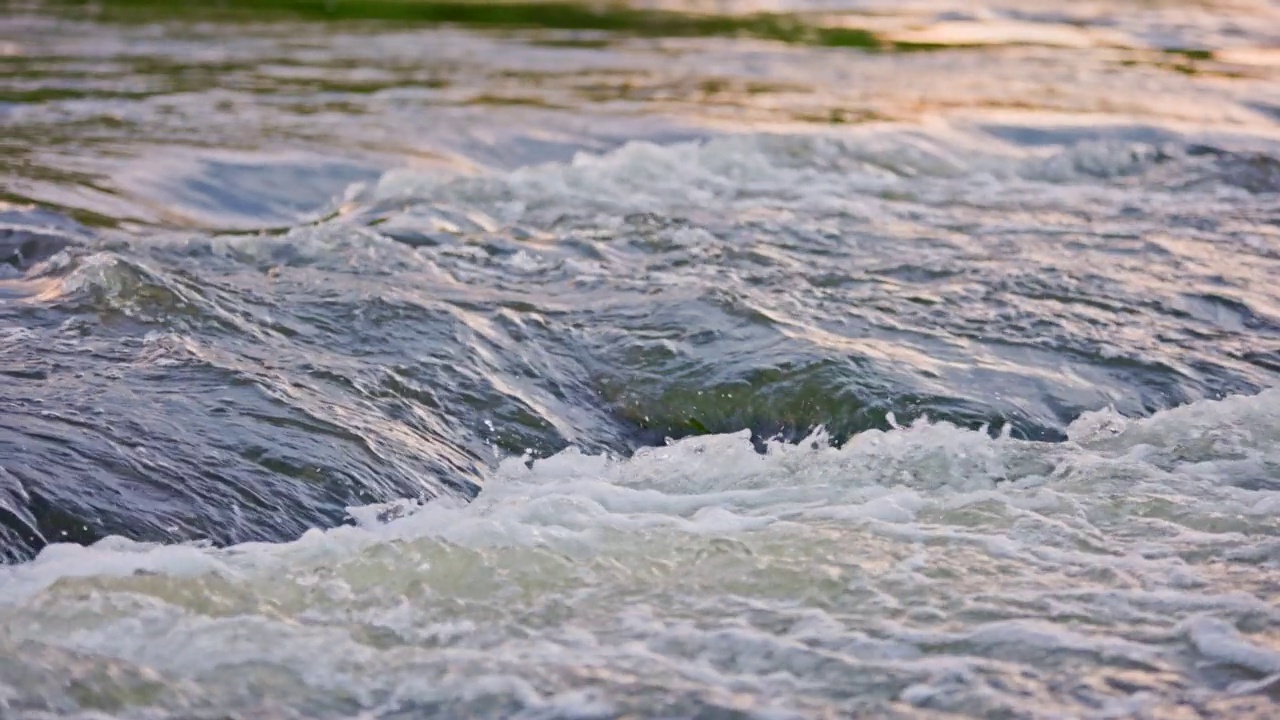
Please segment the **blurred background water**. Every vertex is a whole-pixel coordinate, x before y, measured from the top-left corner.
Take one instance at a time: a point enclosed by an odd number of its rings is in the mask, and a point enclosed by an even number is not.
[[[949,717],[1267,717],[1279,675],[1277,537],[1280,335],[1280,6],[1270,0],[489,3],[386,0],[166,2],[0,2],[0,560],[0,713],[140,717]]]

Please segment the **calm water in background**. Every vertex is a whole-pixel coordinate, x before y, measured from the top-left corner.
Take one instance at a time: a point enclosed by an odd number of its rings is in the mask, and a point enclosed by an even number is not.
[[[702,717],[1271,717],[1280,684],[1280,393],[1280,185],[1280,6],[1267,2],[745,2],[524,6],[375,3],[186,6],[138,1],[96,4],[3,3],[0,36],[0,559],[0,717]]]

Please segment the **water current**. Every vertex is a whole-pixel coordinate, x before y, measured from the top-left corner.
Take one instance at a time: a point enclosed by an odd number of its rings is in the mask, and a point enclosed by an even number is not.
[[[1280,14],[1269,0],[856,1],[479,4],[404,0],[0,3],[0,718],[523,718],[1262,718],[1280,715]]]

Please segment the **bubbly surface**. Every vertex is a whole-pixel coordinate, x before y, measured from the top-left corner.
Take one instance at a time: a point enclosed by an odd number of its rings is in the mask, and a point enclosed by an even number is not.
[[[233,0],[209,3],[10,2],[0,27],[0,718],[933,718],[1270,718],[1280,695],[1280,284],[1280,7],[1264,0],[835,2],[830,0],[592,3]]]
[[[50,546],[34,562],[0,569],[0,696],[13,709],[54,713],[83,710],[146,712],[145,717],[347,717],[672,717],[1266,717],[1280,662],[1279,609],[1280,393],[1195,403],[1138,421],[1099,411],[1072,423],[1066,443],[1024,441],[929,423],[859,434],[837,449],[822,435],[756,452],[745,433],[692,437],[618,461],[570,450],[531,464],[506,460],[472,503],[368,506],[355,511],[358,526],[309,532],[294,542],[213,548],[106,540],[91,547]]]

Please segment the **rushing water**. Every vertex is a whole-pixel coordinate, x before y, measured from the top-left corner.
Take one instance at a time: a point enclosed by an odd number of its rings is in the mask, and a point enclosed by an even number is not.
[[[417,718],[1274,717],[1280,697],[1280,388],[1280,174],[1280,5],[1262,0],[700,3],[610,5],[372,2],[120,3],[0,2],[0,560],[0,718]]]

